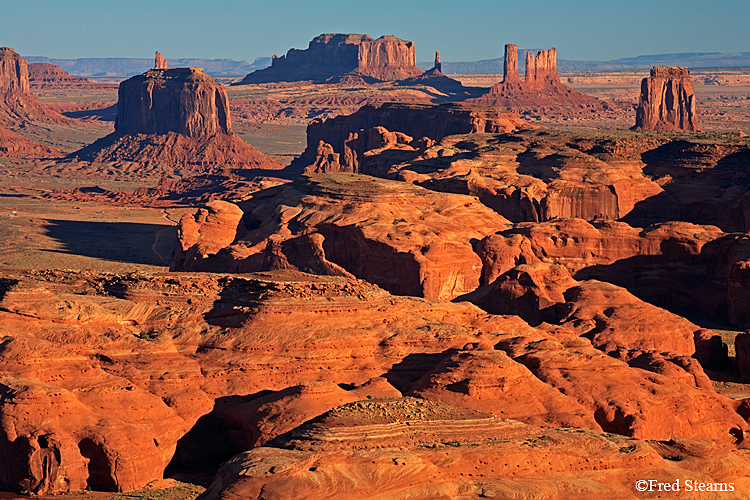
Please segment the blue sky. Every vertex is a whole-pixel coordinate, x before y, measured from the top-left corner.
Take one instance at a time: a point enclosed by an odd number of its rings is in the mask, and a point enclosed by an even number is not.
[[[609,60],[640,55],[682,52],[750,52],[750,0],[606,0],[444,1],[375,0],[371,2],[328,0],[215,0],[210,2],[194,0],[0,0],[0,46],[13,46],[21,55],[60,58],[97,57],[126,57],[151,58],[157,49],[167,58],[227,58],[239,60],[286,53],[289,48],[306,48],[310,38],[326,32],[367,33],[375,37],[388,33],[415,42],[418,61],[429,61],[439,49],[442,61],[470,61],[502,57],[504,43],[514,43],[521,48],[557,48],[560,60]]]

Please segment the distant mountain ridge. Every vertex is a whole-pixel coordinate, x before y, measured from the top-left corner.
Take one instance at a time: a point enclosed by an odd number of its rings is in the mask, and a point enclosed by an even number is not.
[[[30,56],[24,58],[30,63],[50,63],[58,66],[72,75],[86,77],[129,77],[140,74],[154,67],[154,59],[122,58],[96,58],[56,59],[40,56]],[[251,64],[247,60],[239,61],[228,59],[202,59],[196,58],[168,59],[169,67],[191,66],[203,68],[205,73],[213,77],[243,77],[250,72],[267,67],[271,64],[271,57],[258,57]]]
[[[644,55],[607,61],[579,61],[558,59],[558,71],[563,72],[590,72],[650,70],[652,66],[685,66],[691,69],[705,68],[750,67],[750,52],[728,53],[685,53]],[[442,62],[442,72],[448,74],[472,74],[503,73],[503,57],[499,58],[468,62]],[[418,62],[416,66],[424,71],[433,67],[433,62]],[[533,49],[523,50],[518,49],[519,60],[524,60],[526,52]]]
[[[691,69],[705,68],[750,67],[750,52],[726,53],[708,52],[706,53],[685,53],[644,55],[607,61],[582,61],[558,59],[558,71],[566,72],[643,71],[655,66],[685,66]],[[154,59],[124,58],[96,58],[56,59],[40,56],[25,57],[30,64],[43,62],[55,64],[74,76],[124,78],[140,74],[153,67]],[[271,66],[271,57],[258,57],[251,64],[246,60],[238,61],[230,59],[200,59],[196,58],[168,59],[169,67],[186,66],[195,66],[203,68],[205,73],[213,77],[243,77],[254,71]],[[482,74],[503,72],[503,57],[493,59],[462,62],[442,61],[442,71],[446,74]],[[433,68],[434,62],[417,62],[418,68],[424,71]],[[526,51],[537,49],[518,49],[519,60],[524,60]]]

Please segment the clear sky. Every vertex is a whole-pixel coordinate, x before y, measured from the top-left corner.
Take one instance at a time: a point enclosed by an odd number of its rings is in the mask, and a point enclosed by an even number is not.
[[[404,0],[267,0],[0,0],[0,46],[11,46],[23,56],[47,56],[53,58],[106,57],[152,58],[157,49],[167,58],[226,58],[240,60],[286,53],[289,48],[306,48],[310,39],[322,33],[367,33],[375,37],[388,33],[415,42],[418,61],[429,61],[439,49],[442,61],[472,61],[501,57],[505,43],[515,43],[519,48],[540,49],[557,47],[560,60],[609,60],[640,55],[686,52],[750,52],[750,0],[520,0],[512,2],[501,0],[414,1]]]

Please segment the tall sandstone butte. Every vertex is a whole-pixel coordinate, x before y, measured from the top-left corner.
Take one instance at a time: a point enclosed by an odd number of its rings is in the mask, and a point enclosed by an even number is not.
[[[115,132],[121,134],[163,134],[174,132],[190,137],[232,133],[226,91],[200,68],[187,68],[153,69],[122,82],[119,88]]]
[[[636,114],[635,130],[647,130],[670,131],[674,130],[689,131],[700,131],[697,122],[695,96],[689,70],[685,67],[660,67],[656,66],[651,69],[650,77],[642,79],[640,98]]]
[[[517,46],[512,44],[505,44],[504,81],[494,84],[488,93],[480,97],[467,101],[478,104],[503,107],[512,109],[535,108],[539,106],[546,107],[582,107],[594,110],[602,109],[603,104],[595,98],[581,93],[561,83],[559,77],[557,69],[557,56],[555,48],[539,51],[535,54],[531,52],[526,53],[524,81],[520,79],[518,71],[518,53]]]
[[[347,75],[352,75],[384,81],[400,80],[420,75],[421,71],[416,66],[416,56],[413,42],[400,39],[392,35],[385,35],[375,40],[368,34],[322,34],[311,41],[307,49],[290,49],[285,56],[273,58],[271,67],[248,74],[239,84],[267,83],[271,82],[311,80],[315,82],[323,82]]]
[[[277,169],[283,168],[280,163],[259,152],[232,133],[229,107],[226,91],[200,68],[183,67],[167,69],[153,69],[122,82],[119,86],[115,132],[72,154],[76,159],[97,162],[146,162],[152,160],[169,165],[191,165],[192,170],[201,172],[220,171],[229,167]]]
[[[48,109],[39,102],[37,98],[30,94],[29,72],[26,60],[9,47],[0,47],[0,125],[17,125],[24,121],[57,122],[64,122],[68,121],[65,117]]]

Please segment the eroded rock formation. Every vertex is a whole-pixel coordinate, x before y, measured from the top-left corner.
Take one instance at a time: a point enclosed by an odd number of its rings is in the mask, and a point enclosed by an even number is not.
[[[29,73],[27,61],[9,47],[0,47],[0,125],[11,126],[18,125],[25,121],[31,121],[61,123],[69,123],[70,120],[42,105],[37,98],[30,94]]]
[[[108,162],[125,161],[145,163],[151,161],[175,165],[192,165],[191,170],[214,171],[242,166],[256,168],[280,169],[282,165],[259,152],[232,134],[230,113],[225,89],[199,68],[173,68],[168,69],[153,69],[122,82],[119,86],[115,132],[72,154],[73,158],[95,162]]]
[[[0,157],[11,158],[18,158],[59,157],[65,155],[62,151],[32,141],[0,126]]]
[[[452,442],[502,447],[504,464],[510,457],[507,439],[539,439],[545,446],[518,448],[518,459],[527,463],[531,450],[549,453],[547,446],[563,441],[561,450],[593,460],[586,438],[614,444],[613,457],[623,457],[621,437],[596,435],[603,430],[632,438],[691,443],[696,448],[690,474],[705,465],[717,477],[733,477],[742,454],[734,455],[731,446],[741,441],[749,427],[738,411],[741,404],[698,386],[701,367],[677,363],[682,335],[672,345],[659,340],[663,353],[648,352],[649,358],[622,360],[606,354],[606,341],[596,349],[576,325],[533,328],[517,316],[490,315],[471,304],[393,296],[364,281],[341,277],[321,277],[278,271],[249,276],[211,274],[111,275],[52,272],[5,274],[0,284],[0,382],[4,398],[0,410],[0,488],[46,494],[83,490],[129,491],[161,477],[169,463],[173,473],[189,466],[214,467],[238,452],[237,445],[267,444],[248,453],[273,453],[278,442],[286,449],[316,450],[316,460],[326,464],[355,443],[361,453],[375,445],[394,466],[392,450],[416,447],[433,457]],[[585,323],[589,314],[608,316],[602,302],[580,296],[575,319]],[[583,429],[544,429],[558,437],[540,439],[535,429],[499,418],[508,416],[549,426],[578,425]],[[375,398],[400,394],[429,396],[386,411]],[[602,334],[630,341],[618,310]],[[369,439],[332,419],[352,411],[349,422],[367,426]],[[509,481],[517,470],[513,461],[508,469],[492,466],[492,478]],[[579,475],[583,461],[576,458],[571,464],[554,461],[560,471]],[[308,420],[345,402],[348,406],[312,421]],[[732,463],[724,476],[714,465]],[[285,477],[282,467],[266,477]],[[316,439],[318,422],[327,439]],[[421,483],[433,488],[420,468]],[[463,406],[449,409],[436,400]],[[638,334],[647,341],[648,328]],[[392,432],[402,426],[410,432]]]
[[[156,50],[155,58],[155,62],[154,69],[167,69],[167,61],[162,55],[162,54],[157,51]]]
[[[281,498],[292,500],[320,500],[333,497],[362,498],[375,491],[388,498],[503,498],[522,497],[583,499],[632,497],[633,478],[645,474],[693,485],[697,470],[706,470],[705,482],[728,493],[730,482],[735,493],[746,495],[748,490],[742,472],[750,462],[747,457],[704,442],[679,440],[662,443],[612,437],[592,432],[527,425],[478,411],[412,398],[384,398],[348,404],[325,413],[264,447],[242,453],[224,464],[203,497],[207,500]],[[663,456],[684,456],[706,456],[707,462],[666,460]]]
[[[278,269],[293,269],[318,274],[356,277],[370,281],[396,294],[449,299],[478,287],[482,264],[469,242],[474,238],[480,239],[507,226],[508,221],[469,196],[440,194],[404,183],[340,173],[315,175],[257,193],[240,205],[245,215],[241,223],[235,219],[236,207],[231,210],[233,223],[223,225],[227,243],[221,248],[207,246],[201,251],[200,239],[190,235],[213,231],[213,220],[226,220],[221,214],[230,212],[227,207],[220,212],[208,210],[204,216],[186,216],[181,223],[181,238],[173,257],[172,270],[233,270],[239,272],[251,272]]]
[[[355,113],[326,120],[313,120],[307,127],[307,147],[301,156],[292,163],[290,169],[302,171],[309,166],[320,165],[324,159],[331,165],[323,169],[319,167],[311,171],[329,171],[360,172],[365,152],[374,149],[382,149],[386,144],[379,140],[370,140],[376,127],[382,128],[389,132],[408,136],[408,141],[403,137],[392,144],[400,144],[412,150],[423,148],[449,135],[480,133],[504,133],[533,127],[514,114],[482,106],[458,104],[427,105],[386,103],[365,106]],[[339,155],[336,160],[331,154]],[[322,143],[324,149],[319,152]]]
[[[625,223],[608,220],[565,219],[537,224],[518,224],[515,228],[487,237],[474,247],[484,262],[483,284],[489,284],[505,273],[515,273],[519,264],[557,263],[579,279],[597,279],[624,287],[643,300],[676,311],[700,311],[741,326],[750,325],[750,296],[745,292],[748,280],[742,276],[750,256],[750,243],[745,235],[725,233],[715,226],[701,226],[684,222],[655,224],[644,229],[632,227]],[[510,300],[504,303],[505,311],[521,315],[531,322],[559,321],[559,311],[547,309],[551,304],[560,302],[561,291],[553,302],[548,299],[543,306],[529,303],[532,294],[526,295],[515,309],[506,309],[515,303]],[[664,294],[664,288],[670,289],[670,294]],[[489,308],[497,314],[501,310]]]
[[[696,110],[696,101],[691,78],[688,68],[682,67],[653,67],[648,78],[642,80],[638,107],[636,113],[636,123],[633,129],[640,130],[670,130],[699,131]]]
[[[518,71],[518,53],[516,45],[506,44],[505,51],[503,81],[493,85],[488,93],[481,97],[470,99],[470,101],[479,104],[502,107],[516,111],[538,108],[569,108],[570,113],[575,114],[577,108],[600,112],[609,108],[609,105],[562,84],[557,71],[557,56],[555,48],[539,51],[536,55],[527,51],[525,68],[526,72],[524,80],[520,79]]]
[[[391,35],[384,35],[375,40],[368,35],[352,34],[323,34],[313,39],[306,50],[290,49],[285,56],[273,58],[271,67],[256,71],[246,76],[239,84],[300,81],[309,80],[319,83],[338,80],[349,75],[360,77],[367,81],[387,81],[400,80],[420,75],[421,71],[416,66],[416,58],[414,44]]]

